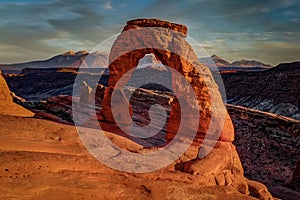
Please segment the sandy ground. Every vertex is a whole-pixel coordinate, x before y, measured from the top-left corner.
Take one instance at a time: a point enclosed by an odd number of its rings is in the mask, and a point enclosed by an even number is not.
[[[0,199],[112,199],[198,199],[202,200],[227,199],[255,199],[236,192],[229,191],[225,188],[200,188],[199,186],[182,181],[175,181],[171,178],[168,180],[152,179],[146,176],[141,176],[117,171],[107,167],[91,156],[82,144],[77,134],[75,127],[41,119],[0,115]],[[122,140],[123,143],[133,144],[120,136],[109,135],[116,140]]]

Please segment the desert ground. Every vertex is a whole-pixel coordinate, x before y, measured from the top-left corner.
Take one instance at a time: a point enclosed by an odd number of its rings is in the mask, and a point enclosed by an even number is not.
[[[177,179],[179,178],[178,172],[167,169],[160,170],[159,173],[166,173],[175,180],[151,178],[151,174],[146,174],[140,175],[121,172],[108,168],[90,155],[81,142],[74,126],[54,122],[42,119],[0,115],[0,120],[0,181],[0,199],[201,199],[205,200],[216,199],[256,199],[235,191],[231,191],[224,187],[201,188],[197,185]],[[138,148],[138,145],[125,138],[109,133],[106,134],[110,139],[127,144],[128,148]]]

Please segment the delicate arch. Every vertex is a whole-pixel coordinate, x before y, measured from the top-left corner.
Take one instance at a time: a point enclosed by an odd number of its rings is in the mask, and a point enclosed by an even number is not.
[[[172,23],[160,25],[156,24],[150,27],[149,23],[143,24],[130,21],[114,43],[110,52],[109,64],[110,76],[107,89],[104,94],[102,112],[103,116],[106,121],[114,123],[111,107],[111,97],[115,86],[122,76],[125,85],[130,79],[130,75],[124,78],[124,74],[138,65],[140,59],[146,55],[152,53],[163,64],[168,66],[174,69],[182,75],[191,85],[197,97],[201,117],[198,130],[197,135],[195,140],[203,140],[211,123],[211,115],[212,109],[224,108],[221,96],[208,68],[199,62],[197,56],[194,52],[191,46],[185,39],[187,29],[182,28],[183,25],[174,24]],[[180,106],[188,106],[188,101],[186,105],[181,105],[175,100],[172,105],[172,108],[168,122],[167,131],[167,140],[171,140],[176,133],[180,122]],[[234,136],[233,131],[233,127],[229,116],[226,113],[226,117],[223,130],[219,140],[228,141],[232,141]],[[172,89],[176,88],[177,91],[181,91],[184,96],[186,88],[182,87],[180,82],[171,73],[172,79]],[[128,101],[125,96],[119,95],[121,101]],[[216,108],[212,108],[212,101],[217,101]],[[200,119],[190,119],[191,123],[195,120]],[[218,123],[217,121],[212,123]]]

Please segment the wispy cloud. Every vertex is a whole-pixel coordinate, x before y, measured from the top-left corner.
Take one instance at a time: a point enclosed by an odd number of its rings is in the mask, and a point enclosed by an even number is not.
[[[207,1],[209,0],[165,1],[151,0],[145,1],[129,0],[125,1],[119,0],[104,0],[100,1],[92,0],[61,1],[57,0],[42,1],[36,0],[21,1],[17,0],[9,1],[0,1],[0,63],[6,63],[24,61],[49,57],[67,50],[75,50],[85,49],[90,50],[103,40],[121,31],[127,20],[135,18],[159,18],[185,24],[189,27],[188,34],[202,45],[211,54],[217,54],[230,60],[244,58],[258,59],[276,65],[280,60],[297,59],[296,55],[300,55],[300,50],[296,46],[300,46],[299,35],[300,31],[299,16],[300,2],[295,0],[244,1],[224,0]]]
[[[113,9],[112,6],[111,1],[108,0],[104,2],[102,8],[106,10],[112,10]]]

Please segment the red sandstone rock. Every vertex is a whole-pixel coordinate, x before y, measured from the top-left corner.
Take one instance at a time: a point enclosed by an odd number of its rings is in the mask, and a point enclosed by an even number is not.
[[[12,101],[12,98],[10,94],[10,91],[8,87],[4,78],[2,77],[1,72],[0,70],[0,101]]]
[[[136,29],[139,27],[161,27],[173,30],[183,34],[186,38],[187,34],[187,28],[185,25],[172,23],[170,22],[157,19],[136,19],[134,20],[128,21],[126,26],[124,27],[123,31],[126,31],[132,29]]]
[[[249,189],[251,196],[253,196],[260,199],[261,200],[271,200],[273,199],[271,194],[268,191],[267,187],[264,185],[256,181],[251,180],[247,180],[247,183],[249,187]]]
[[[12,95],[11,97],[10,91],[7,84],[5,80],[2,76],[0,70],[0,114],[5,115],[10,115],[26,117],[33,117],[34,115],[35,114],[28,110],[13,102]]]
[[[155,19],[139,19],[130,21],[115,42],[110,53],[110,63],[109,67],[110,73],[109,85],[105,93],[103,103],[103,113],[104,117],[107,121],[114,122],[111,109],[111,96],[115,86],[121,77],[124,82],[126,82],[130,79],[130,75],[124,79],[123,75],[129,70],[135,68],[141,58],[150,53],[154,54],[156,58],[166,65],[174,69],[178,72],[182,74],[191,85],[197,97],[200,110],[201,119],[199,123],[197,138],[204,138],[210,126],[217,126],[219,120],[211,123],[212,112],[224,109],[221,97],[218,91],[218,87],[213,80],[209,69],[199,62],[197,56],[190,45],[186,41],[183,34],[188,29],[183,25],[175,24]],[[168,124],[167,140],[171,140],[177,132],[178,126],[180,123],[181,116],[179,112],[180,107],[177,101],[173,101],[172,110]],[[233,126],[227,113],[223,130],[219,140],[231,142],[234,136]],[[178,91],[178,94],[186,97],[186,88],[182,86],[181,80],[174,78],[174,74],[172,74],[172,89]],[[187,121],[193,123],[197,123],[192,115]],[[188,103],[184,110],[191,110]],[[126,99],[120,100],[126,103]],[[212,106],[212,99],[215,106]],[[155,28],[160,26],[160,30]],[[173,31],[175,29],[178,31]]]
[[[138,65],[139,60],[147,54],[152,53],[163,64],[168,66],[174,69],[182,75],[190,84],[196,95],[198,102],[200,120],[195,118],[188,114],[185,120],[189,123],[184,128],[189,129],[189,125],[199,122],[197,133],[193,144],[176,162],[176,167],[184,172],[193,174],[193,180],[204,186],[226,185],[236,189],[244,194],[248,194],[248,186],[243,175],[243,170],[238,156],[234,147],[231,143],[234,137],[234,132],[231,120],[227,112],[222,116],[212,117],[215,112],[219,112],[225,109],[221,96],[208,68],[199,62],[197,57],[192,48],[185,39],[187,30],[185,26],[171,23],[155,19],[141,19],[129,21],[113,45],[110,54],[110,66],[109,64],[110,75],[108,87],[105,91],[102,103],[102,113],[106,122],[99,123],[103,125],[108,122],[115,123],[115,120],[112,114],[111,102],[112,94],[118,81],[122,80],[124,84],[130,79],[131,74],[127,74],[124,78],[124,74]],[[186,96],[186,92],[187,88],[182,85],[182,81],[175,77],[175,73],[171,71],[172,75],[172,89],[177,96],[172,102],[172,107],[167,125],[167,134],[166,139],[169,141],[174,138],[178,130],[178,126],[181,122],[181,116],[180,107],[192,112],[192,108],[189,102],[195,100],[190,96]],[[223,127],[220,134],[220,138],[214,138],[219,141],[215,147],[201,145],[210,127],[215,131],[220,131],[217,127]],[[200,147],[208,150],[213,149],[206,157],[199,159],[198,155]],[[119,95],[118,104],[121,109],[129,109],[128,107],[124,108],[120,105],[127,105],[127,100],[124,95]],[[184,105],[179,105],[178,99],[184,96],[187,101]],[[224,124],[220,124],[224,116],[225,118]],[[202,177],[198,180],[196,175]]]

